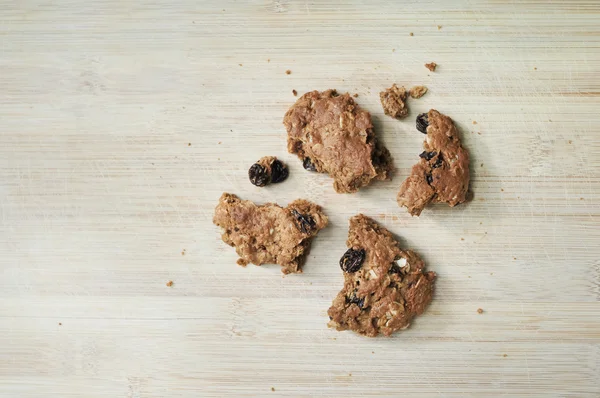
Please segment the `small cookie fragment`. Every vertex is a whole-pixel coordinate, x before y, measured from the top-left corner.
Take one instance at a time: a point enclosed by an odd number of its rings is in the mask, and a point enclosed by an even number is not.
[[[397,196],[398,204],[402,207],[406,207],[412,216],[418,216],[428,203],[444,202],[453,207],[466,201],[470,178],[469,169],[469,152],[462,147],[457,130],[450,118],[433,109],[427,113],[421,114],[416,118],[416,126],[419,131],[427,134],[419,162],[413,166],[411,174],[403,183]]]
[[[240,266],[249,263],[258,265],[273,263],[281,265],[281,270],[284,274],[293,273],[301,273],[305,255],[309,248],[313,237],[328,224],[328,218],[323,212],[320,206],[302,199],[296,200],[284,208],[272,203],[257,205],[250,201],[239,199],[235,194],[223,193],[216,208],[213,223],[223,229],[222,240],[226,243],[235,248],[240,258],[237,262]]]
[[[398,330],[406,329],[414,317],[423,313],[432,299],[436,274],[432,272],[424,272],[424,263],[418,255],[410,250],[402,250],[392,234],[368,217],[360,214],[351,218],[348,239],[346,243],[349,248],[340,261],[340,265],[344,273],[344,287],[337,295],[328,311],[330,319],[328,326],[340,330],[352,330],[360,334],[373,337],[381,333],[387,336]],[[351,252],[350,260],[345,260]]]
[[[168,287],[172,287],[174,283],[172,280],[171,280],[167,282],[166,285]]]
[[[394,83],[392,87],[388,88],[384,91],[380,92],[380,100],[385,114],[390,116],[394,118],[400,119],[406,117],[408,113],[408,109],[405,102],[407,98],[407,90],[403,87],[399,87]]]
[[[432,72],[434,72],[437,66],[438,65],[434,62],[429,63],[425,64],[425,67],[431,71]]]
[[[306,170],[329,174],[334,180],[334,189],[339,193],[352,193],[367,185],[374,179],[383,180],[388,178],[392,169],[390,152],[378,141],[374,132],[370,114],[358,106],[350,94],[339,94],[334,90],[327,90],[322,92],[314,91],[303,94],[286,113],[283,121],[288,134],[288,151],[297,155],[303,162],[303,166]]]
[[[411,88],[409,92],[411,97],[415,99],[421,98],[422,96],[426,94],[428,90],[427,87],[423,86],[415,86]]]
[[[248,172],[250,181],[254,186],[263,187],[271,183],[278,183],[283,181],[288,177],[289,173],[288,167],[276,158],[277,157],[270,156],[263,157],[257,162],[251,166]]]

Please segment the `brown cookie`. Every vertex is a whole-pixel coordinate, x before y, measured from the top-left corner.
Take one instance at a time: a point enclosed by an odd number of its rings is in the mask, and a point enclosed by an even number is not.
[[[240,200],[235,194],[223,193],[216,208],[213,223],[223,229],[222,240],[234,248],[241,259],[241,264],[252,263],[259,265],[270,263],[280,264],[283,274],[300,273],[304,258],[310,246],[312,238],[328,224],[328,218],[323,212],[320,206],[302,199],[296,200],[284,208],[272,203],[257,205],[247,200]]]
[[[411,174],[403,183],[397,196],[398,205],[408,208],[411,215],[419,215],[426,205],[431,202],[442,202],[447,203],[452,207],[466,201],[470,178],[469,169],[469,153],[462,147],[457,129],[450,118],[433,109],[417,117],[417,129],[428,136],[423,144],[424,150],[420,155],[420,161],[413,166]]]
[[[361,214],[351,218],[347,243],[349,249],[339,262],[344,274],[344,287],[337,295],[328,311],[330,319],[329,326],[341,330],[352,330],[360,334],[372,337],[381,333],[387,336],[398,330],[407,328],[414,317],[421,314],[430,302],[432,298],[436,276],[435,272],[424,272],[424,263],[417,254],[410,250],[402,250],[392,234],[369,218]]]
[[[408,93],[404,87],[399,87],[393,83],[392,87],[388,88],[380,93],[380,100],[385,114],[398,119],[406,117],[408,113],[408,109],[406,103]]]
[[[302,160],[305,169],[329,174],[334,180],[334,187],[337,193],[349,193],[358,191],[362,187],[367,185],[374,179],[383,180],[389,177],[392,168],[390,152],[376,140],[370,114],[359,107],[348,93],[339,95],[334,89],[322,92],[314,91],[304,94],[286,113],[283,121],[288,133],[288,151],[295,154]]]

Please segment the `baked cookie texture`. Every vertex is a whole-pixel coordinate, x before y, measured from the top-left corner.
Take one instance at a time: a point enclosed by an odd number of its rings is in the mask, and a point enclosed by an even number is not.
[[[380,93],[380,100],[385,114],[398,119],[405,118],[408,114],[408,108],[406,104],[408,93],[406,89],[403,86],[399,87],[395,84]]]
[[[469,152],[462,147],[458,132],[451,119],[432,108],[428,113],[419,115],[417,119],[417,129],[428,135],[423,145],[424,150],[420,155],[420,161],[412,167],[411,175],[401,185],[397,198],[398,204],[402,207],[406,207],[411,215],[419,216],[421,212],[429,203],[443,202],[453,207],[466,201],[470,178],[469,169]]]
[[[411,250],[402,250],[392,234],[367,216],[360,214],[351,218],[347,243],[349,248],[340,261],[340,265],[344,271],[344,287],[337,295],[328,311],[330,319],[329,326],[338,330],[351,330],[363,335],[372,337],[382,334],[388,336],[394,332],[408,327],[415,316],[422,314],[432,299],[436,276],[435,272],[424,272],[425,265],[419,256]]]
[[[373,129],[370,113],[360,108],[349,93],[340,94],[331,89],[322,92],[314,91],[304,94],[286,113],[283,121],[288,134],[288,151],[303,160],[303,165],[306,170],[327,173],[334,179],[334,189],[339,193],[352,193],[367,185],[374,179],[383,180],[388,178],[392,170],[391,156],[388,150],[378,141]]]
[[[235,195],[228,193],[223,193],[215,210],[213,223],[223,229],[222,240],[226,243],[235,248],[240,258],[238,264],[243,265],[250,263],[257,265],[272,263],[281,265],[281,271],[285,274],[302,272],[302,266],[313,237],[328,224],[328,218],[323,212],[320,206],[302,199],[295,200],[284,208],[274,203],[269,203],[262,205],[257,205],[250,201],[240,199]]]

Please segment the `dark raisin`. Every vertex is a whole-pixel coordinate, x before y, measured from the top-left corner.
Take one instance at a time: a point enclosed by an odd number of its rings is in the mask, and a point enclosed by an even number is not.
[[[256,186],[262,187],[268,184],[270,179],[268,174],[266,170],[261,164],[255,163],[250,168],[248,172],[249,178],[251,183]]]
[[[428,161],[432,159],[437,153],[436,151],[426,152],[428,151],[424,151],[419,155],[419,157],[423,158]]]
[[[426,177],[428,185],[429,183],[430,185],[433,181],[433,177],[432,176],[428,174]]]
[[[282,162],[278,160],[274,160],[272,164],[271,165],[271,182],[274,183],[279,183],[283,181],[288,177],[289,173],[288,169]]]
[[[343,271],[349,273],[354,273],[360,269],[365,258],[365,250],[363,249],[356,250],[352,248],[349,248],[340,259],[340,266]]]
[[[316,171],[316,167],[315,166],[312,162],[310,158],[306,157],[303,161],[303,166],[306,170],[311,171]]]
[[[440,154],[433,165],[431,166],[434,168],[438,168],[442,166],[443,161],[442,159],[442,155]]]
[[[302,233],[307,234],[311,233],[316,227],[316,224],[313,218],[309,215],[299,213],[296,209],[292,209],[291,212],[296,222],[297,227]]]
[[[364,305],[365,298],[360,298],[356,296],[356,289],[355,289],[350,296],[346,298],[346,301],[350,304],[357,304],[360,309],[363,309]]]
[[[428,114],[426,113],[422,113],[421,115],[420,113],[416,119],[416,126],[417,130],[424,134],[427,134],[427,128],[429,124],[428,119]]]
[[[395,263],[393,263],[391,267],[388,272],[388,273],[393,274],[400,274],[401,272],[401,268]]]

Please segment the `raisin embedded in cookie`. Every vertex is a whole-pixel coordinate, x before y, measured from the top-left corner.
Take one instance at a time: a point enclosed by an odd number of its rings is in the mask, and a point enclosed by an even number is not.
[[[376,140],[370,114],[359,107],[348,93],[339,95],[334,89],[322,92],[314,91],[304,94],[286,113],[283,121],[288,133],[288,151],[295,154],[302,160],[305,170],[327,173],[334,179],[334,188],[339,193],[349,193],[358,191],[362,187],[367,185],[374,179],[383,180],[388,178],[392,169],[390,152]]]
[[[328,220],[320,206],[302,199],[296,200],[284,208],[272,203],[257,205],[247,200],[240,200],[235,194],[223,193],[216,208],[213,223],[223,229],[222,240],[234,248],[241,259],[241,264],[252,263],[259,265],[270,263],[280,264],[283,274],[300,273],[305,255],[309,248],[313,237],[322,229],[326,227]]]
[[[394,118],[400,119],[406,117],[408,113],[408,109],[406,103],[408,93],[404,87],[399,87],[395,84],[393,84],[392,87],[388,88],[384,91],[380,92],[380,100],[385,114],[390,116]]]
[[[434,272],[424,272],[424,263],[418,255],[410,250],[402,250],[392,234],[369,218],[361,214],[351,218],[347,243],[349,248],[339,261],[344,275],[344,287],[337,295],[328,311],[330,319],[329,326],[341,330],[352,330],[360,334],[372,337],[380,333],[389,336],[395,331],[407,328],[415,316],[421,314],[429,304],[432,298],[436,276]]]
[[[271,183],[279,183],[284,181],[288,177],[289,173],[287,166],[275,157],[271,156],[265,156],[251,166],[248,172],[249,179],[252,184],[259,187],[263,187]]]
[[[466,201],[470,178],[469,171],[469,153],[462,147],[457,130],[450,118],[433,109],[426,113],[419,115],[416,120],[416,127],[421,132],[428,135],[423,145],[424,150],[420,155],[420,161],[413,166],[411,174],[403,183],[398,194],[397,199],[399,205],[407,208],[411,215],[419,215],[426,205],[431,202],[442,202],[447,203],[452,207]]]

